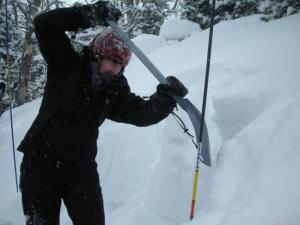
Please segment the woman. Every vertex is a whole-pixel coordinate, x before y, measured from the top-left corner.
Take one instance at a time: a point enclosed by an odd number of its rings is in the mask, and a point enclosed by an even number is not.
[[[106,26],[105,17],[117,21],[121,15],[119,11],[107,2],[100,1],[94,4],[57,9],[36,16],[34,20],[35,32],[39,45],[40,50],[48,66],[47,81],[42,102],[38,115],[18,148],[24,155],[21,167],[20,187],[22,194],[22,203],[27,225],[55,225],[59,224],[59,217],[62,199],[74,224],[79,225],[105,225],[103,203],[96,162],[98,130],[105,119],[141,126],[148,126],[157,123],[169,115],[177,104],[171,95],[185,96],[188,90],[174,77],[169,77],[170,85],[164,84],[158,85],[157,90],[147,101],[131,92],[123,72],[131,57],[131,52],[127,45],[113,32],[107,29],[97,35],[89,46],[84,47],[80,54],[75,52],[65,31],[75,31],[99,25]]]

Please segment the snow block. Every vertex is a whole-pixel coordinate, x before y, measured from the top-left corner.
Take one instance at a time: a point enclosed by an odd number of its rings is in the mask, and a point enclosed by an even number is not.
[[[187,37],[192,36],[190,35],[194,32],[200,32],[201,30],[200,25],[187,20],[182,20],[173,18],[165,21],[161,27],[159,34],[162,37],[167,40],[182,40]]]

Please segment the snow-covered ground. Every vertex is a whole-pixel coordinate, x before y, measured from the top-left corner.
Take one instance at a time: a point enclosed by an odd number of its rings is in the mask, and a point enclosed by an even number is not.
[[[181,130],[172,117],[152,127],[140,128],[106,121],[100,130],[98,162],[105,203],[107,225],[268,225],[300,225],[300,182],[299,178],[300,166],[300,118],[300,13],[268,23],[260,22],[258,15],[222,23],[215,26],[207,111],[206,117],[210,138],[212,154],[212,169],[201,164],[197,200],[196,217],[192,222],[188,221],[196,156],[196,152],[190,140]],[[201,110],[208,37],[208,30],[197,32],[181,41],[166,41],[161,37],[146,35],[137,37],[135,41],[147,54],[154,63],[166,75],[176,75],[190,90],[188,98]],[[24,225],[20,195],[16,193],[14,180],[13,159],[11,143],[9,113],[4,113],[0,120],[0,225]],[[133,91],[143,96],[151,94],[158,83],[134,56],[126,72]],[[40,104],[40,99],[14,110],[14,128],[18,145],[36,115]],[[72,224],[63,207],[61,217],[61,225]],[[180,114],[192,130],[191,125],[184,111],[178,110]],[[17,152],[17,163],[19,167],[22,155]]]

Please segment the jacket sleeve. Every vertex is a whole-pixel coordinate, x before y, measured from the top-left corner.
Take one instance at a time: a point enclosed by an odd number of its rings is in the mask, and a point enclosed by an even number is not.
[[[65,33],[65,31],[76,31],[80,28],[86,28],[91,27],[88,20],[89,8],[86,6],[77,6],[73,7],[65,8],[60,8],[43,13],[40,14],[35,17],[33,23],[40,50],[47,64],[53,66],[61,65],[70,64],[79,57],[73,48],[71,44],[69,39]]]
[[[114,121],[119,122],[130,124],[142,127],[152,125],[157,123],[167,117],[169,115],[157,113],[153,110],[151,100],[145,100],[133,93],[129,92],[123,95],[123,94],[119,96],[117,101],[112,110],[108,118]]]

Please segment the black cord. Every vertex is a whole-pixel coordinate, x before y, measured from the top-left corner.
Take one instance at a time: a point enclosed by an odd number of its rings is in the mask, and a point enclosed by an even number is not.
[[[191,139],[193,143],[197,150],[199,148],[197,143],[195,142],[194,137],[189,131],[189,130],[186,126],[182,119],[173,111],[174,112],[171,112],[172,115],[181,128],[183,129],[184,133],[186,133]],[[146,96],[141,97],[144,99],[150,99],[150,97]],[[176,109],[177,111],[177,107],[176,105]]]
[[[183,129],[184,133],[186,133],[191,139],[193,143],[197,150],[198,148],[198,146],[194,139],[194,136],[190,133],[188,128],[186,126],[182,119],[174,112],[171,113],[174,118],[181,128]]]

